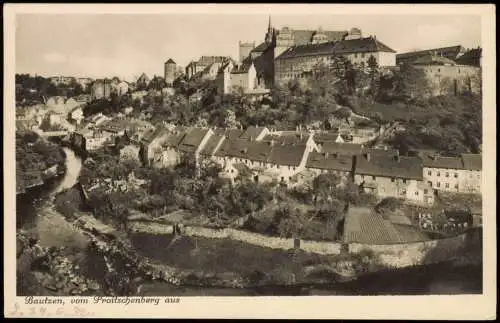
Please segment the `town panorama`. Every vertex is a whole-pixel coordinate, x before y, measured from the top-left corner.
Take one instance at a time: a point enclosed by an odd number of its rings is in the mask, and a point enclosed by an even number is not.
[[[481,294],[482,290],[482,47],[469,48],[452,40],[445,46],[420,48],[414,51],[398,52],[380,35],[365,33],[362,26],[347,26],[335,30],[277,25],[267,15],[258,40],[240,39],[235,56],[225,52],[188,57],[164,57],[154,74],[143,73],[127,80],[114,74],[97,78],[84,75],[17,73],[15,79],[16,102],[17,294],[24,296],[166,296],[338,295],[382,295]]]

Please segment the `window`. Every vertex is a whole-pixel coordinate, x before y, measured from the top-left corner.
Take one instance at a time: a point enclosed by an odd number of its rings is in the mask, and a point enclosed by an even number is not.
[[[376,180],[376,177],[374,176],[372,176],[372,180]]]
[[[428,194],[428,189],[424,189],[424,194]]]
[[[432,181],[428,181],[429,186],[431,186],[432,188],[433,184]]]
[[[440,72],[440,68],[438,68],[438,72]]]
[[[406,179],[402,179],[403,184],[406,184],[407,180],[406,182]]]
[[[417,191],[415,191],[415,196],[418,196],[419,194],[419,192]]]
[[[456,184],[455,183],[454,188],[458,190],[458,184]]]
[[[438,170],[437,174],[438,178],[440,176],[440,172]]]
[[[436,185],[438,187],[440,187],[440,182],[437,182]]]
[[[431,176],[432,175],[432,171],[428,171],[428,175]]]
[[[458,173],[454,173],[454,177],[457,178],[458,178]]]
[[[449,183],[445,183],[445,188],[449,188]]]
[[[394,182],[395,180],[395,178],[391,178],[391,182]]]
[[[445,175],[445,177],[449,177],[449,172],[446,172]]]

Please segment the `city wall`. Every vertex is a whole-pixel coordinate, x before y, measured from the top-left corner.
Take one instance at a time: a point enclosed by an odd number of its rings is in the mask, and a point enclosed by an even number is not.
[[[472,229],[460,235],[448,238],[413,243],[384,245],[370,245],[355,243],[348,244],[349,253],[355,254],[365,251],[371,251],[381,264],[390,267],[395,268],[434,263],[451,260],[460,255],[465,247],[481,244],[482,238],[481,229]],[[295,239],[272,237],[230,228],[218,229],[198,227],[185,227],[182,232],[183,235],[194,236],[216,239],[229,239],[267,248],[286,250],[295,248]],[[342,244],[333,242],[300,240],[300,249],[307,252],[325,255],[337,255],[341,253]],[[172,234],[174,230],[172,225],[150,222],[130,222],[129,227],[132,231],[156,234]]]

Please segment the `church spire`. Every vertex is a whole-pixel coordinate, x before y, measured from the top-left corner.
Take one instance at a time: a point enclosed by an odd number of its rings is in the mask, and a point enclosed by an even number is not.
[[[269,15],[268,22],[268,31],[271,31],[272,27],[271,20],[271,15]]]

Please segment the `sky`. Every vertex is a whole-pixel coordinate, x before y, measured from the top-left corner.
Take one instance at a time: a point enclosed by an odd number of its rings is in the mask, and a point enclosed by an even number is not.
[[[257,45],[263,41],[270,15],[258,14],[231,14],[205,15],[199,14],[60,14],[20,14],[16,16],[15,54],[16,60],[16,73],[29,73],[48,77],[58,75],[95,78],[117,76],[130,82],[144,72],[150,77],[163,74],[163,63],[171,57],[179,65],[184,66],[203,55],[214,55],[238,57],[238,41],[255,41]],[[273,14],[271,18],[273,26],[278,29],[284,26],[296,29],[348,30],[353,27],[361,28],[363,36],[376,35],[378,40],[399,52],[447,46],[460,45],[470,49],[481,45],[481,16],[469,15],[389,15],[385,16],[351,15],[283,15]]]

